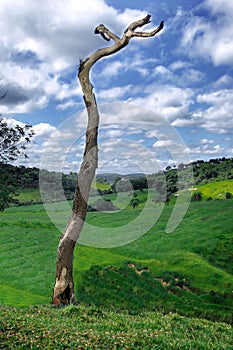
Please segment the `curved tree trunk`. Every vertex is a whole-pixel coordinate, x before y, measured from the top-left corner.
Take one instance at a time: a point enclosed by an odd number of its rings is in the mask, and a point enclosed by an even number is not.
[[[63,234],[60,239],[58,250],[56,268],[56,277],[54,286],[52,303],[56,305],[64,304],[75,303],[75,298],[73,278],[73,255],[76,242],[79,237],[85,221],[87,209],[87,204],[92,183],[98,163],[98,137],[99,115],[95,97],[93,92],[93,88],[89,78],[90,70],[94,63],[104,57],[115,53],[127,45],[132,37],[151,37],[158,33],[163,27],[163,22],[150,33],[142,32],[134,32],[139,27],[141,27],[150,22],[150,15],[147,15],[146,17],[130,24],[125,31],[121,39],[110,31],[102,24],[95,29],[95,34],[100,34],[106,41],[114,40],[115,43],[111,46],[100,49],[95,52],[88,58],[80,62],[78,76],[82,89],[86,108],[88,116],[88,123],[86,133],[86,144],[83,159],[78,176],[77,181],[73,205],[71,216]]]

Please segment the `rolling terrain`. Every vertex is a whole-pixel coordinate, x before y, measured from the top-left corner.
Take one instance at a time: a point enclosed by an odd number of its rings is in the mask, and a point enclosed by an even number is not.
[[[101,349],[179,349],[232,349],[233,269],[232,209],[233,199],[226,200],[224,194],[228,192],[232,193],[232,179],[198,185],[192,192],[202,192],[202,200],[191,202],[184,218],[178,227],[172,233],[166,233],[166,225],[176,201],[175,197],[171,199],[169,205],[153,204],[150,196],[148,200],[150,211],[144,211],[144,206],[147,199],[147,189],[133,193],[139,201],[138,207],[134,209],[129,203],[129,196],[127,192],[103,195],[104,200],[111,200],[119,210],[108,212],[88,212],[87,222],[82,233],[83,237],[88,236],[92,227],[94,235],[93,243],[101,241],[104,230],[104,239],[113,234],[126,235],[130,233],[132,242],[124,245],[108,248],[97,248],[80,244],[76,245],[74,264],[74,276],[78,306],[69,306],[65,308],[55,308],[50,305],[55,274],[56,252],[61,231],[65,226],[70,212],[69,207],[62,202],[49,203],[49,207],[57,226],[53,225],[42,204],[13,206],[0,213],[0,255],[1,259],[0,280],[1,289],[0,298],[0,349],[20,349],[31,348],[62,349],[66,348]],[[142,213],[141,230],[150,221],[153,211],[160,214],[152,226],[137,239],[132,239],[135,231],[127,232],[127,225],[135,222]],[[29,204],[39,198],[39,190],[24,189],[20,197]],[[106,184],[100,184],[99,189],[106,190]],[[96,201],[94,196],[89,203]]]
[[[233,287],[232,254],[233,249],[232,234],[232,200],[222,200],[220,201],[205,201],[191,204],[181,224],[171,233],[165,233],[165,227],[173,206],[165,206],[161,215],[156,224],[145,234],[139,239],[129,244],[118,247],[105,249],[96,248],[78,244],[75,251],[74,270],[75,281],[77,286],[77,297],[80,302],[102,306],[107,305],[106,296],[110,305],[114,305],[115,299],[117,308],[121,308],[123,299],[131,290],[131,297],[122,309],[134,308],[137,299],[137,310],[164,309],[194,315],[200,314],[209,318],[217,318],[230,321],[231,317],[231,299]],[[56,251],[60,232],[50,221],[42,205],[35,205],[23,207],[13,207],[0,214],[1,224],[1,245],[0,249],[1,261],[0,281],[2,292],[0,298],[0,303],[8,305],[22,306],[49,303],[53,286],[55,271]],[[93,212],[88,214],[87,223],[95,228],[96,235],[101,234],[101,227],[109,228],[111,234],[111,228],[122,230],[122,226],[134,220],[142,211],[138,209],[127,209],[115,212]],[[52,203],[53,209],[60,221],[60,227],[65,226],[69,214],[60,203]],[[114,286],[113,293],[106,293],[111,283],[120,286],[122,294],[122,299],[116,298]],[[145,303],[152,294],[156,296],[151,303]],[[142,270],[141,276],[136,272]],[[131,277],[131,284],[127,284]],[[162,298],[157,298],[157,293]]]

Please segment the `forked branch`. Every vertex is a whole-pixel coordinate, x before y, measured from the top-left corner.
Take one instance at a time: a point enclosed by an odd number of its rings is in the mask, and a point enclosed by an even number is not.
[[[94,33],[96,34],[100,34],[104,40],[109,41],[112,39],[115,43],[111,46],[100,49],[95,52],[84,61],[81,62],[79,68],[79,79],[80,77],[80,73],[85,67],[88,72],[93,64],[100,59],[104,57],[115,53],[119,51],[127,45],[132,37],[152,37],[159,33],[163,29],[164,25],[164,21],[161,21],[159,26],[158,26],[153,30],[149,32],[135,31],[137,28],[142,27],[150,22],[151,15],[147,15],[146,17],[137,21],[133,22],[128,26],[124,32],[123,36],[121,38],[119,37],[102,24],[96,27]]]

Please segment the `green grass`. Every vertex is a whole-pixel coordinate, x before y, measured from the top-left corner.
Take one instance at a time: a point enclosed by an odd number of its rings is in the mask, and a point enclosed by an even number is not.
[[[232,228],[232,210],[233,200],[207,201],[191,204],[181,224],[171,233],[165,233],[166,224],[174,206],[165,206],[157,223],[141,238],[127,245],[115,248],[101,249],[78,244],[75,251],[74,268],[74,275],[78,305],[59,308],[50,306],[55,274],[56,253],[60,232],[51,222],[42,205],[36,205],[24,207],[13,207],[0,214],[1,238],[0,253],[1,258],[0,281],[1,288],[0,302],[0,349],[7,349],[155,349],[232,349],[232,307],[233,274],[232,267],[233,251]],[[127,223],[133,222],[142,211],[139,207],[112,213],[93,212],[88,214],[86,221],[94,227],[97,240],[102,227],[109,228],[109,235],[113,227],[121,233]],[[51,207],[60,227],[65,227],[69,214],[62,203],[52,203]],[[143,220],[147,221],[151,212],[147,211]],[[90,227],[86,225],[82,234],[87,234]]]
[[[97,181],[95,182],[93,182],[91,187],[94,189],[107,190],[109,190],[111,187],[109,184],[101,183]]]
[[[133,263],[128,262],[118,268],[114,266],[105,267],[94,265],[87,271],[83,273],[83,280],[78,285],[77,291],[78,301],[90,305],[94,305],[104,310],[115,310],[119,311],[130,310],[131,313],[138,313],[149,310],[160,311],[165,313],[176,312],[182,315],[192,317],[199,316],[211,320],[219,320],[231,323],[232,319],[231,314],[233,303],[229,296],[219,294],[214,292],[204,293],[193,289],[190,282],[179,273],[175,272],[165,272],[156,277],[153,273]]]
[[[232,302],[229,298],[233,291],[232,261],[233,257],[232,224],[232,200],[192,203],[181,224],[171,233],[165,233],[166,224],[173,208],[172,206],[165,206],[161,216],[155,225],[144,235],[139,239],[127,245],[109,249],[99,249],[78,244],[75,251],[74,268],[74,275],[78,300],[89,304],[105,306],[103,297],[112,284],[114,293],[107,294],[109,307],[119,308],[126,295],[135,292],[134,298],[126,303],[124,308],[132,309],[138,300],[138,310],[142,308],[146,310],[159,309],[166,311],[177,311],[184,314],[224,320],[230,323]],[[56,253],[60,232],[50,221],[42,205],[10,208],[0,214],[1,229],[0,236],[1,240],[0,251],[1,260],[0,283],[3,291],[0,295],[0,304],[22,306],[49,303],[51,298],[55,274]],[[111,231],[114,226],[117,232],[121,233],[126,224],[133,221],[141,213],[141,209],[129,209],[114,213],[88,213],[87,222],[93,226],[97,241],[103,226]],[[186,291],[177,287],[163,291],[167,301],[163,298],[153,300],[151,292],[158,293],[158,282],[154,284],[153,280],[162,276],[166,271],[183,276],[190,284],[190,290]],[[134,271],[130,271],[132,277],[128,285],[128,268],[121,268],[129,261],[138,266],[142,266],[148,269],[148,290],[143,294],[143,289],[147,284]],[[61,203],[51,204],[59,222],[60,227],[65,227],[69,214]],[[103,269],[103,277],[96,280],[93,271],[93,265],[98,266],[98,271]],[[122,291],[121,299],[116,298],[117,285]],[[144,222],[148,221],[150,213],[146,212]],[[85,226],[83,234],[88,234],[89,227]],[[89,295],[81,292],[89,289]],[[113,270],[105,268],[113,265]],[[145,299],[152,302],[145,303]]]
[[[198,191],[202,193],[203,194],[203,198],[206,199],[210,197],[214,199],[225,199],[225,196],[226,192],[229,192],[233,194],[233,181],[231,180],[223,180],[225,181],[213,182],[204,185],[200,185],[194,186],[197,190],[193,191],[195,192]]]
[[[231,326],[223,323],[213,323],[208,321],[195,318],[186,318],[176,314],[164,314],[156,312],[150,312],[133,315],[111,311],[105,311],[95,307],[88,307],[84,304],[77,307],[73,306],[69,306],[65,308],[57,308],[46,306],[40,306],[20,309],[11,307],[0,307],[0,349],[103,349],[130,349],[147,350],[151,349],[164,350],[184,350],[188,349],[203,350],[228,350],[232,349],[232,330]]]
[[[11,208],[0,214],[1,230],[1,238],[0,253],[1,259],[0,282],[4,287],[6,293],[0,293],[0,303],[11,305],[25,305],[45,303],[50,301],[50,298],[55,270],[56,252],[57,242],[59,233],[49,219],[42,205],[32,205],[34,206]]]
[[[14,198],[19,201],[21,203],[23,203],[31,201],[37,202],[41,201],[40,189],[39,191],[39,189],[30,188],[26,189],[20,189],[19,191],[19,195]]]

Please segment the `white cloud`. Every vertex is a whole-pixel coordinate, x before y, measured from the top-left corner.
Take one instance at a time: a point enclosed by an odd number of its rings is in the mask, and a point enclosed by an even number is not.
[[[174,61],[172,64],[167,67],[160,65],[155,67],[154,71],[152,76],[156,78],[156,80],[160,79],[161,84],[164,84],[165,81],[167,85],[169,83],[172,85],[181,86],[179,87],[185,86],[190,87],[188,86],[193,86],[193,83],[198,83],[205,80],[205,74],[201,71],[193,66],[191,63],[187,62],[178,61]]]
[[[72,99],[64,103],[58,104],[56,108],[58,110],[66,110],[68,108],[78,106],[77,102],[76,102]]]
[[[190,62],[178,60],[173,62],[170,65],[170,69],[173,71],[179,70],[183,70],[189,68],[190,68],[191,64]]]
[[[108,79],[110,79],[114,76],[118,75],[118,72],[121,70],[125,68],[125,63],[124,63],[120,61],[115,61],[110,64],[105,66],[102,71],[101,74],[103,76],[107,78]]]
[[[202,118],[202,127],[212,132],[222,133],[226,133],[230,132],[233,128],[233,90],[223,89],[225,90],[220,90],[204,94],[203,95],[199,94],[196,101],[202,104],[208,104],[206,109],[202,108],[202,112],[200,113]]]
[[[213,144],[216,142],[214,140],[210,140],[205,138],[203,140],[202,138],[199,142],[199,144],[204,144],[202,145],[209,144]]]
[[[138,104],[144,106],[151,109],[171,122],[179,118],[183,118],[188,115],[189,107],[193,102],[192,97],[194,93],[191,89],[187,88],[182,89],[171,85],[159,85],[153,84],[145,88],[145,93],[144,97],[137,98],[133,101]]]
[[[204,3],[210,8],[213,13],[213,14],[220,13],[224,14],[228,13],[229,15],[233,13],[233,4],[231,1],[225,0],[205,0]]]
[[[142,57],[141,53],[133,49],[129,46],[128,53],[122,52],[124,53],[119,54],[120,58],[116,60],[110,61],[108,65],[106,65],[103,60],[102,63],[99,63],[99,67],[102,69],[97,70],[97,73],[94,71],[93,77],[100,83],[104,84],[114,77],[127,74],[126,73],[134,72],[143,78],[146,77],[148,78],[151,74],[154,67],[158,60],[154,58],[148,58]],[[99,81],[100,77],[104,80]]]
[[[225,149],[218,144],[214,146],[210,145],[198,146],[190,147],[189,149],[189,153],[192,155],[200,155],[205,156],[203,155],[210,156],[214,155],[212,156],[220,157],[224,154],[225,150]]]
[[[110,139],[119,138],[123,136],[124,134],[124,130],[122,129],[116,129],[112,128],[114,129],[104,130],[104,138]]]
[[[232,66],[233,62],[233,24],[232,20],[233,14],[233,9],[232,2],[226,0],[222,1],[218,0],[204,0],[203,5],[210,13],[211,19],[207,23],[206,17],[195,16],[186,18],[186,23],[184,27],[181,43],[183,49],[192,57],[198,56],[203,58],[205,61],[211,59],[216,66],[221,65],[228,65]]]
[[[222,75],[214,84],[214,87],[217,88],[229,87],[233,86],[233,79],[230,75],[226,74]]]
[[[113,101],[114,102],[118,101],[126,95],[127,93],[128,92],[132,90],[132,85],[128,85],[124,86],[115,87],[108,89],[104,90],[100,90],[98,93],[98,99],[99,99],[106,103],[107,102]]]
[[[35,133],[35,138],[44,136],[48,136],[49,135],[57,129],[53,126],[47,123],[41,123],[36,125],[35,126],[34,124],[33,129]]]
[[[173,141],[171,140],[167,140],[162,142],[160,141],[156,141],[153,145],[152,147],[157,148],[164,148],[164,147],[173,145]]]
[[[0,69],[4,86],[8,91],[8,98],[4,99],[2,111],[6,113],[25,113],[46,107],[51,99],[61,101],[59,108],[66,108],[72,106],[67,100],[72,98],[81,99],[81,93],[76,75],[69,79],[69,85],[64,84],[64,75],[74,71],[78,64],[80,58],[84,58],[93,51],[106,44],[100,37],[94,34],[94,27],[103,22],[121,35],[123,31],[131,21],[145,14],[143,11],[126,9],[121,13],[112,7],[107,5],[104,0],[89,0],[81,4],[75,0],[53,0],[49,1],[43,0],[39,2],[27,0],[1,0],[0,15],[0,21],[1,41],[0,45],[1,55]],[[12,93],[17,90],[22,93]]]

